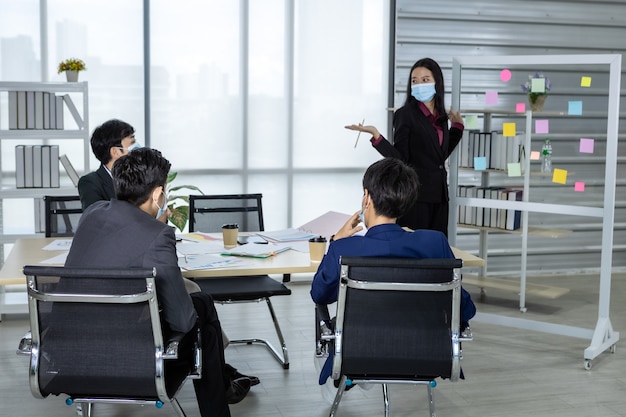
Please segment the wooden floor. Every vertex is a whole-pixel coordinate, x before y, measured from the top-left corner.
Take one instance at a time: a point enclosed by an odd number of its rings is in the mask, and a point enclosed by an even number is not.
[[[616,354],[605,353],[595,360],[590,371],[583,370],[583,351],[591,341],[486,324],[474,319],[472,325],[475,341],[464,344],[463,368],[467,379],[456,383],[441,380],[434,392],[438,416],[514,417],[519,416],[595,416],[599,417],[626,416],[626,356],[618,344]],[[244,401],[231,407],[232,416],[305,416],[320,417],[328,414],[329,405],[321,396],[313,360],[313,307],[308,294],[310,277],[297,277],[298,281],[290,284],[292,296],[274,297],[273,301],[288,345],[291,365],[290,370],[283,370],[264,348],[256,346],[231,346],[226,351],[227,361],[244,373],[258,376],[261,380]],[[479,311],[532,319],[593,329],[597,318],[598,276],[557,276],[542,279],[530,278],[536,283],[570,288],[570,292],[555,300],[528,297],[528,313],[519,313],[516,294],[490,289],[482,301],[477,287],[466,286],[477,302]],[[28,328],[26,316],[5,316],[0,326],[0,417],[34,416],[57,417],[74,415],[72,409],[64,404],[64,398],[35,399],[30,394],[27,377],[28,357],[14,355],[18,340]],[[266,306],[262,304],[218,306],[223,326],[230,337],[265,337],[276,340]],[[340,417],[383,416],[382,394],[379,387],[367,391],[353,389],[345,395],[338,413]],[[391,386],[390,391],[392,416],[428,416],[424,387]],[[109,417],[176,416],[169,406],[157,411],[152,406],[102,405],[96,407],[96,416]],[[611,319],[614,330],[623,332],[626,321],[626,276],[614,275]],[[188,383],[178,398],[189,417],[199,416],[192,385]]]

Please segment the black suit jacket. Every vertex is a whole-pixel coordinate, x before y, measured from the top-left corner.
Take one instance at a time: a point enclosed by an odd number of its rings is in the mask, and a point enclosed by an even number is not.
[[[75,267],[123,267],[127,268],[140,267],[157,268],[156,282],[157,296],[162,313],[162,318],[173,333],[186,333],[192,329],[196,321],[196,314],[192,301],[185,288],[176,253],[175,233],[172,228],[154,218],[126,201],[113,200],[95,202],[82,214],[65,265]]]
[[[102,164],[96,171],[86,174],[79,179],[78,185],[78,189],[82,207],[83,211],[84,210],[96,201],[114,199],[116,196],[113,183],[111,176],[105,167]]]
[[[417,100],[413,100],[406,105],[397,110],[393,117],[394,135],[394,145],[383,139],[376,147],[380,154],[386,157],[394,157],[402,160],[413,168],[418,174],[420,185],[417,202],[434,203],[448,202],[448,195],[447,172],[445,168],[445,162],[462,138],[462,131],[456,128],[448,129],[447,121],[443,126],[443,142],[440,146],[437,132],[428,118],[422,113]]]

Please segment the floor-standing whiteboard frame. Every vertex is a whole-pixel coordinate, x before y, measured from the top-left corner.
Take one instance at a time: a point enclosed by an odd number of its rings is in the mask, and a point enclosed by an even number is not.
[[[536,65],[583,65],[604,64],[609,66],[609,82],[604,200],[602,208],[525,202],[511,202],[511,208],[525,212],[561,213],[594,217],[603,218],[598,313],[598,319],[594,330],[530,320],[480,313],[476,317],[477,321],[581,338],[591,338],[591,343],[584,351],[584,368],[590,369],[592,360],[608,349],[614,351],[615,345],[619,339],[619,333],[613,330],[609,316],[611,281],[614,213],[617,164],[617,153],[619,118],[621,73],[621,55],[599,54],[601,55],[548,55],[488,56],[457,57],[453,59],[452,86],[452,108],[460,109],[462,71],[464,66],[470,68],[490,66],[497,68]],[[449,233],[452,246],[456,243],[456,216],[458,204],[484,206],[476,199],[461,199],[456,196],[458,181],[458,152],[454,152],[450,159],[451,174],[450,179],[451,199]]]

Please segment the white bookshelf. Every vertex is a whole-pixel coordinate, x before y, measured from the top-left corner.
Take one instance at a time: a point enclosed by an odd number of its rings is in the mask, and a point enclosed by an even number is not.
[[[63,106],[65,129],[9,129],[9,123],[0,126],[0,140],[12,140],[39,141],[43,144],[48,140],[71,140],[80,141],[83,149],[83,164],[85,172],[89,171],[90,155],[88,83],[84,82],[71,83],[67,82],[0,82],[0,94],[6,94],[8,103],[8,94],[12,92],[23,91],[44,92],[58,95],[71,94],[79,97],[80,102],[72,102],[77,111],[73,113],[65,102]],[[3,200],[8,199],[42,198],[47,195],[77,195],[77,189],[72,186],[65,186],[49,188],[16,188],[13,175],[8,175],[2,168],[0,159],[0,220],[0,244],[14,242],[18,238],[24,236],[23,234],[7,234],[4,229],[3,222],[6,215]],[[0,107],[0,115],[8,120],[9,109]],[[58,149],[60,154],[65,153],[61,144]],[[0,245],[0,251],[3,256],[3,246]],[[59,171],[63,170],[62,164]]]

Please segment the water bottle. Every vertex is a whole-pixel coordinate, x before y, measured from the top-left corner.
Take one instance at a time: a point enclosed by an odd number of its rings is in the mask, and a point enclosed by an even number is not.
[[[551,159],[552,155],[552,148],[551,143],[549,138],[546,138],[542,150],[541,154],[542,158],[542,164],[541,173],[552,173],[552,163]]]

